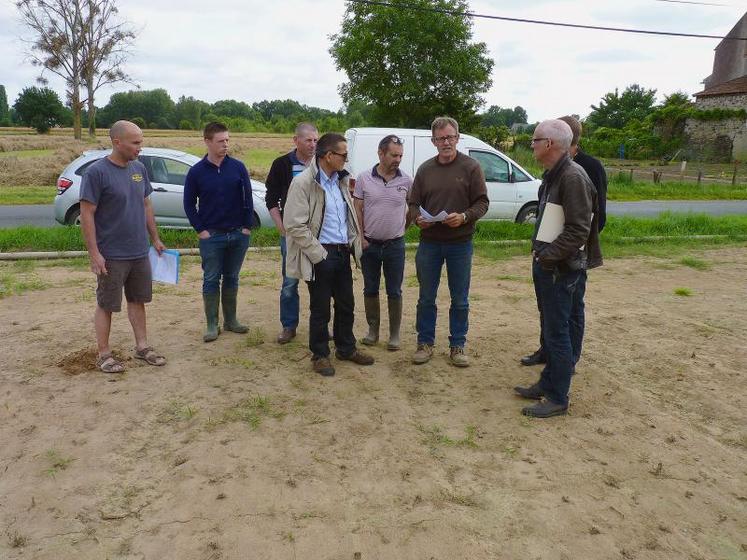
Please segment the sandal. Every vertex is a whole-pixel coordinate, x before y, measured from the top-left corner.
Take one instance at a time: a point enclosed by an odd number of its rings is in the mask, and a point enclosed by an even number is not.
[[[96,362],[96,366],[103,372],[109,374],[122,373],[125,369],[124,365],[109,353],[98,357]]]
[[[135,357],[139,359],[146,361],[149,365],[158,366],[162,366],[166,364],[166,360],[164,356],[157,354],[152,347],[147,347],[139,351],[136,348]]]

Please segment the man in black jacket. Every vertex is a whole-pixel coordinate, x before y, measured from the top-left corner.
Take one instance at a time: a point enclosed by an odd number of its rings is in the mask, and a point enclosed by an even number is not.
[[[535,158],[546,170],[540,187],[538,216],[532,241],[533,277],[542,313],[542,327],[547,355],[547,363],[538,382],[529,387],[515,387],[515,393],[524,398],[542,400],[535,405],[523,407],[522,414],[543,418],[567,413],[568,395],[574,363],[574,355],[581,346],[583,333],[571,328],[572,317],[583,316],[586,269],[602,265],[602,259],[598,236],[598,216],[597,193],[584,169],[572,161],[568,153],[572,139],[572,131],[566,123],[557,119],[542,122],[535,131],[532,143]]]
[[[278,344],[284,344],[291,341],[296,336],[296,330],[299,320],[299,308],[298,279],[286,277],[286,257],[287,251],[283,221],[283,211],[287,198],[289,186],[293,178],[303,172],[309,164],[313,160],[318,139],[318,132],[315,126],[309,123],[301,123],[296,128],[293,140],[296,149],[278,158],[273,162],[266,181],[266,192],[265,201],[270,214],[280,233],[280,244],[282,259],[282,285],[280,293],[280,318],[282,329],[277,338]]]
[[[597,159],[584,152],[579,145],[579,141],[582,131],[582,125],[575,117],[565,116],[559,119],[570,126],[573,136],[569,154],[572,159],[585,170],[597,192],[598,204],[598,216],[599,232],[603,231],[606,221],[607,176],[603,164]],[[538,298],[537,302],[540,314],[540,344],[538,349],[533,353],[521,358],[521,364],[527,366],[546,363],[541,325],[542,321],[541,305]],[[572,324],[572,328],[579,328],[583,331],[583,324]],[[579,355],[574,355],[574,365],[580,358],[580,348],[578,348]]]

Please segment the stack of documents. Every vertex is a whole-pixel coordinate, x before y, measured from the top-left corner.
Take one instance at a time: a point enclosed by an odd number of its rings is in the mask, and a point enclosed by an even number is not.
[[[180,254],[175,250],[165,249],[160,256],[154,248],[150,247],[148,255],[151,267],[152,275],[152,280],[155,281],[170,284],[177,284],[179,276]]]

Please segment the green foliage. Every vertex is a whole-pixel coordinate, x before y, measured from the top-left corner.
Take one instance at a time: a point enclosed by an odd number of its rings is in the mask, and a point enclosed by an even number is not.
[[[371,119],[373,123],[386,126],[429,127],[434,116],[447,114],[457,119],[465,130],[476,124],[475,110],[484,102],[480,96],[493,84],[490,76],[494,62],[489,56],[486,44],[472,42],[472,20],[467,16],[412,9],[418,7],[467,12],[470,8],[465,0],[393,0],[394,6],[382,6],[348,2],[340,32],[332,36],[331,53],[338,69],[345,71],[349,81],[340,87],[340,93],[346,104],[356,100],[373,105]]]
[[[10,126],[10,111],[8,103],[6,90],[4,85],[0,85],[0,126]]]
[[[165,89],[129,91],[112,95],[108,104],[100,110],[97,117],[100,124],[106,127],[121,119],[131,120],[135,117],[142,117],[148,123],[157,125],[164,124],[169,124],[174,115],[175,109],[175,104]]]
[[[599,106],[592,105],[592,111],[585,122],[593,128],[606,127],[620,129],[633,120],[642,121],[653,112],[656,94],[656,89],[647,90],[635,83],[625,89],[621,95],[617,89],[613,92],[607,93],[600,102]]]
[[[510,127],[516,123],[527,123],[528,117],[526,110],[517,105],[514,109],[504,108],[493,105],[484,113],[480,115],[480,126],[485,127],[498,127],[503,126]]]
[[[132,122],[142,129],[146,129],[146,122],[144,118],[137,116],[139,117],[134,117],[130,119],[131,121]]]
[[[47,133],[51,127],[61,124],[64,114],[64,107],[56,92],[48,88],[27,87],[23,89],[14,104],[14,108],[21,124],[35,128],[38,133]]]
[[[191,130],[195,129],[195,125],[193,123],[186,119],[182,119],[179,123],[179,129],[182,130]]]
[[[172,120],[174,122],[179,123],[179,128],[183,130],[195,130],[199,129],[202,121],[202,115],[207,114],[210,110],[210,105],[203,101],[198,100],[192,97],[181,96],[175,105]],[[183,124],[185,120],[190,124],[189,128],[184,128]]]

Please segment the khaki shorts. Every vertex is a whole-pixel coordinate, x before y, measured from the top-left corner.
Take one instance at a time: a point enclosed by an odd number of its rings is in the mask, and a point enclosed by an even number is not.
[[[99,275],[96,292],[98,306],[106,311],[115,312],[121,311],[122,295],[123,287],[127,302],[134,303],[149,303],[152,299],[152,279],[149,258],[145,257],[140,259],[128,260],[106,260],[106,267],[108,274]]]

